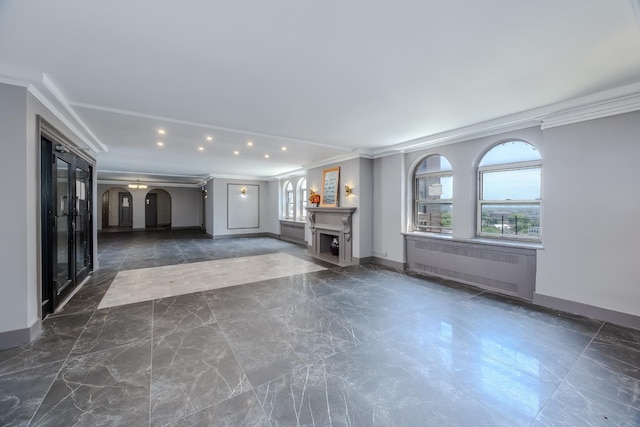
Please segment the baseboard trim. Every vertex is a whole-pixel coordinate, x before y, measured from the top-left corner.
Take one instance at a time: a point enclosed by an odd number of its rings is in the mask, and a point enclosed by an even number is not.
[[[39,318],[31,327],[22,329],[4,332],[0,332],[0,350],[28,344],[42,334],[42,322]]]
[[[590,305],[541,294],[534,293],[533,300],[534,303],[545,307],[588,317],[636,329],[640,329],[640,316],[633,315]]]
[[[307,241],[305,240],[302,241],[288,238],[281,235],[275,238],[277,238],[280,240],[295,244],[301,245],[305,247],[306,249],[307,245]]]
[[[261,233],[251,233],[239,234],[217,235],[213,236],[214,241],[215,240],[222,239],[234,238],[247,237],[268,237],[279,238],[278,234],[263,232]]]
[[[404,264],[406,263],[394,261],[374,256],[375,257],[371,257],[371,263],[384,266],[390,268],[400,270],[405,270],[406,265]]]

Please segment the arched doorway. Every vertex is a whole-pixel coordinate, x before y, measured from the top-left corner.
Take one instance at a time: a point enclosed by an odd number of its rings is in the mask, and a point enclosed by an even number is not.
[[[153,189],[146,194],[145,199],[145,228],[159,228],[166,229],[171,228],[171,195],[166,191],[162,189]]]
[[[103,192],[101,202],[102,226],[102,230],[106,230],[110,228],[132,228],[133,224],[133,199],[132,195],[126,188],[120,187],[111,187]]]

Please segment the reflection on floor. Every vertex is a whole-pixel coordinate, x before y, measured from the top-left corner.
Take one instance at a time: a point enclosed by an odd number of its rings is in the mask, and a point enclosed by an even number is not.
[[[340,267],[318,263],[327,269],[102,309],[96,309],[120,270],[280,253],[313,263],[298,246],[269,238],[210,240],[194,232],[166,232],[111,234],[99,238],[101,268],[61,311],[44,322],[44,335],[31,345],[0,352],[0,425],[253,426],[579,426],[640,425],[640,332],[585,318],[540,309],[526,303],[461,286],[374,266]]]

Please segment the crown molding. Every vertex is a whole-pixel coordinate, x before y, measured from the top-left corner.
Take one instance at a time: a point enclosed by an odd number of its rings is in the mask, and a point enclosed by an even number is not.
[[[640,82],[624,86],[521,112],[440,133],[431,135],[382,148],[373,151],[373,157],[378,158],[400,153],[416,151],[431,147],[456,143],[537,126],[543,130],[557,126],[566,125],[640,110]]]
[[[303,165],[302,169],[306,170],[319,167],[326,166],[331,164],[336,163],[352,160],[358,158],[373,159],[373,150],[367,149],[358,149],[344,155],[336,156],[316,162],[311,163]]]
[[[95,152],[99,151],[108,152],[108,147],[99,140],[98,138],[75,112],[71,107],[64,96],[54,83],[49,78],[45,73],[43,73],[42,84],[64,109],[65,111],[91,138],[100,149],[93,147]],[[89,143],[86,140],[85,143]]]
[[[587,121],[640,110],[640,93],[613,100],[601,102],[597,104],[572,109],[547,116],[542,119],[542,130],[555,127]]]
[[[196,184],[186,183],[177,183],[168,181],[164,182],[151,182],[140,180],[141,183],[144,183],[149,187],[145,190],[150,191],[158,187],[188,188],[199,188],[201,187],[200,183]],[[127,188],[129,184],[135,181],[129,180],[124,181],[120,180],[104,180],[98,179],[96,184],[103,185],[109,185]]]
[[[66,99],[45,73],[38,72],[0,63],[0,83],[23,87],[40,102],[78,138],[91,150],[95,153],[108,151],[108,149],[91,131],[88,127],[69,105]]]

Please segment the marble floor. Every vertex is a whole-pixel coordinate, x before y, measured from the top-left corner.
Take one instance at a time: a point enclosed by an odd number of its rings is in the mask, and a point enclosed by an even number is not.
[[[0,425],[8,426],[296,426],[640,426],[640,331],[563,313],[540,309],[527,303],[463,286],[375,266],[338,267],[309,259],[302,247],[268,238],[209,239],[195,231],[162,231],[142,233],[112,233],[99,236],[100,267],[60,312],[44,320],[42,336],[30,345],[0,351]],[[322,270],[261,279],[248,283],[98,309],[119,271],[186,264],[281,253],[320,266]]]

